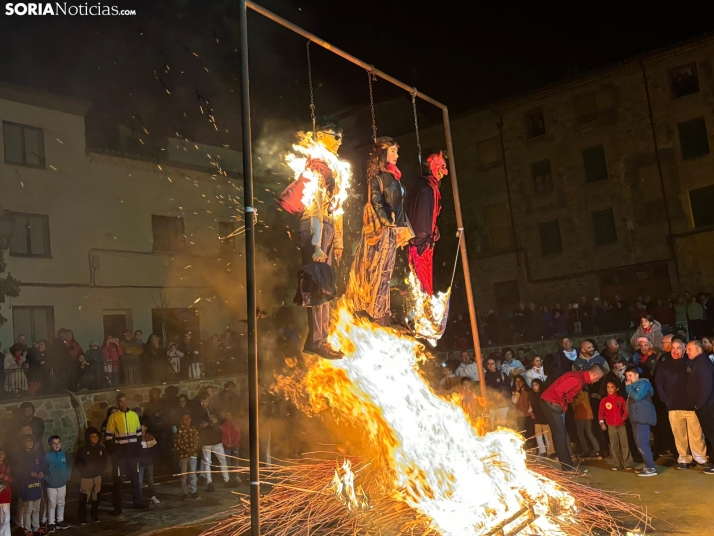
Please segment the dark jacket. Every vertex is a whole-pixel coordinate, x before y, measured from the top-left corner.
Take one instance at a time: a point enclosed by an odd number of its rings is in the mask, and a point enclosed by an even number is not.
[[[441,209],[440,200],[437,204],[435,200],[441,198],[438,194],[438,180],[433,177],[422,177],[417,178],[409,193],[406,197],[404,203],[408,217],[415,235],[410,244],[416,247],[419,254],[423,254],[426,249],[433,245],[436,240],[434,225],[435,210],[437,216]],[[436,197],[434,184],[436,184]]]
[[[36,474],[47,471],[47,467],[44,453],[37,449],[27,452],[24,450],[15,457],[13,470],[14,478],[20,498],[24,501],[33,501],[39,499],[43,496],[41,479],[30,474],[34,472]]]
[[[93,478],[101,475],[106,467],[108,459],[107,453],[103,446],[99,443],[92,445],[89,440],[89,436],[93,433],[99,435],[100,433],[96,428],[90,427],[85,431],[85,445],[79,448],[75,460],[75,465],[80,472],[81,478]]]
[[[212,416],[207,409],[200,405],[191,412],[192,420],[192,424],[199,432],[200,443],[202,446],[211,445],[216,445],[222,443],[222,433],[218,424],[214,424],[210,421]],[[205,427],[200,425],[205,422],[209,424]]]
[[[692,360],[689,360],[688,366],[690,370],[687,386],[687,392],[689,401],[694,407],[694,409],[699,409],[711,403],[714,403],[714,394],[712,376],[714,373],[714,366],[706,353],[701,353]]]
[[[694,409],[690,402],[687,392],[689,377],[687,369],[689,365],[687,357],[685,356],[679,359],[668,359],[662,362],[658,368],[655,377],[658,397],[667,407],[668,411],[682,410],[687,411],[693,411]]]
[[[543,410],[540,404],[541,395],[530,389],[530,403],[533,414],[535,416],[534,423],[537,424],[547,425],[548,423]]]
[[[400,181],[396,179],[392,173],[385,171],[370,179],[370,201],[379,220],[384,225],[389,225],[394,221],[398,227],[406,225],[405,215],[403,205],[403,200],[404,190]]]
[[[655,426],[657,422],[656,410],[652,401],[652,397],[654,394],[654,390],[648,379],[641,378],[634,383],[625,387],[628,395],[627,402],[627,409],[630,420],[633,424],[645,424],[651,426]]]

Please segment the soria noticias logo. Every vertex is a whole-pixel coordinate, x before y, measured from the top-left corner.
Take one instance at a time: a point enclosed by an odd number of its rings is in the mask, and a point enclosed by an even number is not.
[[[53,3],[5,3],[5,15],[13,16],[136,16],[136,10],[129,10],[121,9],[117,6],[103,5],[101,3],[91,4],[87,3],[76,5],[71,5],[65,2],[57,2]]]

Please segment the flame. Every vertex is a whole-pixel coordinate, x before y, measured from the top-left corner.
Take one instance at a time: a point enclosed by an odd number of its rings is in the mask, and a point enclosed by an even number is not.
[[[352,175],[350,163],[342,160],[322,145],[313,140],[311,133],[301,133],[299,142],[292,146],[294,153],[288,153],[285,158],[286,163],[293,171],[295,181],[302,176],[307,180],[304,187],[302,202],[304,206],[309,206],[311,201],[316,194],[318,187],[319,175],[306,168],[307,163],[309,159],[318,159],[326,163],[332,172],[335,182],[335,192],[333,202],[333,212],[335,216],[343,214],[342,204],[347,200]]]
[[[351,461],[346,459],[341,467],[342,473],[341,477],[337,468],[329,488],[336,496],[339,501],[346,506],[348,510],[365,510],[369,508],[369,496],[360,485],[355,492],[354,484],[355,476],[351,469]]]
[[[432,295],[423,291],[420,283],[415,273],[411,270],[407,281],[408,286],[407,293],[407,321],[412,327],[415,335],[428,341],[432,346],[436,346],[436,342],[440,339],[445,331],[448,315],[451,289]]]
[[[310,367],[301,384],[309,398],[309,405],[315,413],[330,408],[335,416],[345,420],[367,435],[375,463],[383,465],[386,478],[385,491],[431,519],[432,528],[444,536],[480,535],[493,530],[512,531],[524,524],[529,527],[529,534],[564,535],[559,520],[565,525],[572,522],[576,511],[574,498],[555,483],[527,469],[522,436],[510,430],[501,430],[479,437],[464,411],[455,403],[438,397],[419,373],[417,363],[425,358],[423,345],[392,330],[374,326],[364,319],[356,319],[343,303],[336,314],[329,340],[331,345],[346,355],[339,361],[316,360]],[[344,500],[345,479],[338,476],[334,485]]]

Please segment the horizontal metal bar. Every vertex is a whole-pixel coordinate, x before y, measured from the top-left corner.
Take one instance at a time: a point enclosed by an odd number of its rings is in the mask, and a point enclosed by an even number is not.
[[[367,70],[372,72],[377,76],[403,89],[412,95],[415,88],[404,83],[369,64],[342,50],[332,45],[324,40],[255,3],[253,1],[247,0],[246,3],[247,7],[271,20],[296,33],[351,62]],[[417,90],[416,96],[429,103],[443,110],[448,108],[447,106]]]

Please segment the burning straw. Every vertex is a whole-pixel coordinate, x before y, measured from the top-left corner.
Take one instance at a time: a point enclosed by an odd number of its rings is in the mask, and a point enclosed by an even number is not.
[[[336,475],[340,475],[343,464],[335,460],[336,454],[326,460],[315,457],[263,466],[261,470],[265,483],[271,490],[261,498],[261,521],[262,533],[267,536],[338,536],[404,534],[421,536],[440,534],[426,515],[417,512],[393,495],[386,494],[383,486],[384,476],[366,460],[349,456],[342,458],[351,464],[358,493],[370,503],[353,507],[338,499],[334,483]],[[534,458],[529,465],[534,471],[556,483],[574,497],[577,505],[577,515],[565,523],[558,501],[553,501],[546,516],[568,536],[596,534],[625,534],[631,530],[651,530],[651,520],[644,509],[628,502],[628,495],[598,489],[582,475],[560,471],[547,461]],[[241,495],[240,500],[225,519],[204,533],[207,536],[238,536],[250,533],[249,497]],[[527,503],[512,516],[511,522],[473,534],[513,536],[539,534],[531,525],[535,519],[532,509]],[[489,463],[499,464],[498,455],[490,457]]]

